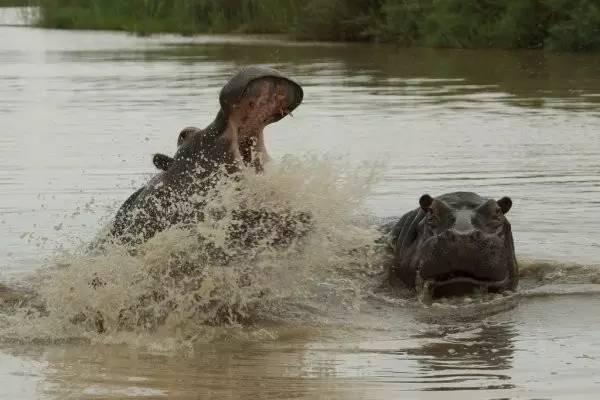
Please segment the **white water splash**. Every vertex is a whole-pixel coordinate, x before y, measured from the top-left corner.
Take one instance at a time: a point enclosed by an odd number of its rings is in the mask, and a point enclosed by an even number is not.
[[[0,315],[0,337],[6,340],[39,341],[88,340],[109,343],[127,343],[165,349],[184,346],[218,337],[243,335],[261,338],[276,336],[276,331],[266,328],[278,322],[306,322],[357,309],[368,281],[365,276],[380,267],[369,265],[372,258],[369,252],[377,234],[372,228],[355,226],[351,221],[362,209],[364,201],[382,171],[381,166],[370,164],[350,166],[341,159],[308,156],[287,158],[258,175],[247,170],[242,173],[243,179],[222,181],[206,196],[208,209],[224,210],[218,219],[207,218],[190,229],[174,227],[158,234],[139,248],[134,256],[121,246],[109,245],[102,253],[82,249],[61,255],[31,282],[37,299],[9,313]],[[222,245],[231,220],[227,216],[241,207],[261,208],[276,212],[309,212],[313,220],[310,233],[286,246],[272,246],[268,240],[247,252],[222,263],[206,255],[206,240],[217,246]]]

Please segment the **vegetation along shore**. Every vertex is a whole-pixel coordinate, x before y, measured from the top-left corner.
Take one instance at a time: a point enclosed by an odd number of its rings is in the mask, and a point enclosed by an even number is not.
[[[461,48],[520,48],[562,51],[591,51],[600,49],[600,3],[596,0],[28,0],[20,3],[40,6],[40,25],[47,28],[123,30],[143,34],[170,32],[188,35],[199,33],[270,33],[289,34],[298,39],[393,43],[403,46],[415,46]],[[13,4],[19,1],[0,1]]]

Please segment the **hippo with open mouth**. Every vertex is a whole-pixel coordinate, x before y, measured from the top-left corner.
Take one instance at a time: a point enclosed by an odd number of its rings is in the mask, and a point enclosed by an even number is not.
[[[475,290],[498,292],[515,289],[518,283],[518,271],[511,226],[506,216],[512,205],[511,199],[506,197],[496,200],[485,198],[470,192],[457,192],[445,194],[434,198],[427,194],[421,196],[419,201],[420,207],[405,214],[392,226],[386,240],[392,252],[392,261],[388,271],[391,283],[403,283],[407,288],[416,289],[421,299],[468,294]]]
[[[251,166],[259,173],[269,158],[264,141],[263,130],[267,125],[280,120],[290,113],[303,101],[303,91],[301,86],[274,69],[258,66],[249,66],[241,70],[227,82],[220,92],[220,108],[214,121],[204,129],[190,127],[181,131],[178,140],[178,148],[173,158],[160,154],[154,155],[153,162],[161,171],[144,186],[130,196],[118,210],[110,232],[111,236],[125,243],[138,243],[147,240],[159,232],[177,224],[193,223],[202,219],[202,210],[197,207],[188,207],[190,198],[211,188],[222,173],[230,174],[238,171],[242,166]]]

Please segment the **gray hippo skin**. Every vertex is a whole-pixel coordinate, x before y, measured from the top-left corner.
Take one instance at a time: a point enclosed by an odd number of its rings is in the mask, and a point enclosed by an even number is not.
[[[149,239],[157,233],[175,224],[192,223],[203,219],[202,207],[188,207],[190,197],[203,193],[215,184],[221,173],[232,174],[244,165],[254,167],[259,173],[269,158],[264,141],[263,130],[266,125],[280,120],[297,107],[304,97],[301,86],[274,69],[256,66],[251,66],[243,69],[230,79],[222,89],[219,96],[220,108],[214,121],[204,129],[189,127],[181,131],[178,140],[178,148],[173,158],[160,154],[154,154],[153,162],[161,171],[144,186],[129,197],[117,212],[111,230],[111,236],[125,243],[139,243]]]
[[[400,283],[411,289],[415,289],[422,299],[445,296],[463,295],[479,289],[497,292],[515,289],[518,283],[518,271],[511,226],[506,216],[512,205],[511,199],[507,197],[496,200],[481,197],[477,194],[469,192],[454,192],[433,198],[425,193],[419,200],[420,207],[405,214],[392,226],[387,238],[387,242],[393,254],[392,260],[388,270],[390,282],[394,284]]]
[[[179,133],[177,143],[177,150],[183,145],[190,142],[193,137],[197,134],[202,133],[201,129],[194,127],[186,127]],[[164,154],[160,153],[155,153],[153,156],[152,161],[154,165],[158,170],[163,171],[167,171],[173,163],[174,158]]]

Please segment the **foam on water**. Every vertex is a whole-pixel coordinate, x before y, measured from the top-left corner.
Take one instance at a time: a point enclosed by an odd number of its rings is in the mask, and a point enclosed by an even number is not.
[[[103,251],[90,251],[86,246],[63,254],[29,280],[35,296],[11,312],[0,314],[0,335],[4,340],[37,341],[90,340],[112,343],[141,344],[157,348],[183,346],[224,336],[277,337],[277,330],[268,328],[280,322],[318,322],[336,313],[346,313],[356,309],[369,282],[366,276],[377,271],[379,266],[372,266],[371,245],[377,234],[376,230],[351,223],[355,216],[363,210],[363,203],[381,172],[380,165],[370,164],[349,166],[341,158],[286,157],[260,175],[247,171],[242,172],[242,179],[221,181],[207,196],[207,209],[219,210],[219,218],[207,218],[191,228],[176,227],[160,233],[144,244],[134,254],[121,246],[108,243]],[[206,255],[206,242],[222,247],[231,221],[229,216],[240,207],[259,208],[277,212],[309,212],[313,219],[310,233],[285,246],[274,246],[267,241],[221,262]]]
[[[259,175],[243,170],[241,179],[222,180],[203,198],[207,211],[205,220],[191,227],[175,227],[158,234],[133,252],[119,245],[107,244],[103,251],[91,251],[87,245],[60,254],[25,282],[29,290],[26,294],[13,293],[0,314],[0,340],[33,341],[83,341],[138,345],[154,351],[169,351],[180,348],[191,349],[195,343],[227,339],[255,340],[276,339],[284,335],[302,335],[307,326],[318,328],[322,323],[340,322],[345,325],[365,301],[391,309],[408,308],[420,319],[435,322],[466,320],[505,311],[516,306],[521,299],[539,296],[599,293],[600,267],[521,261],[521,283],[517,293],[478,296],[439,301],[427,306],[417,302],[408,291],[380,287],[384,260],[372,243],[378,234],[373,226],[357,224],[357,216],[369,214],[363,204],[381,175],[381,164],[350,165],[342,158],[306,156],[285,158]],[[278,214],[308,212],[313,217],[310,233],[285,246],[275,246],[267,239],[241,253],[232,248],[226,263],[207,254],[206,245],[223,246],[235,211],[243,207],[254,209],[263,208]]]
[[[520,263],[520,275],[522,282],[526,285],[538,286],[541,284],[600,284],[600,265],[585,265],[573,263],[539,261],[531,260],[522,260]]]
[[[513,309],[522,301],[540,297],[571,296],[597,296],[600,292],[600,265],[584,265],[571,263],[549,262],[530,260],[519,260],[520,278],[519,288],[514,292],[508,291],[504,293],[481,293],[458,297],[437,299],[430,304],[423,304],[416,299],[413,294],[404,289],[383,287],[370,293],[369,299],[388,306],[409,308],[412,314],[420,321],[443,324],[481,320],[487,317]]]

